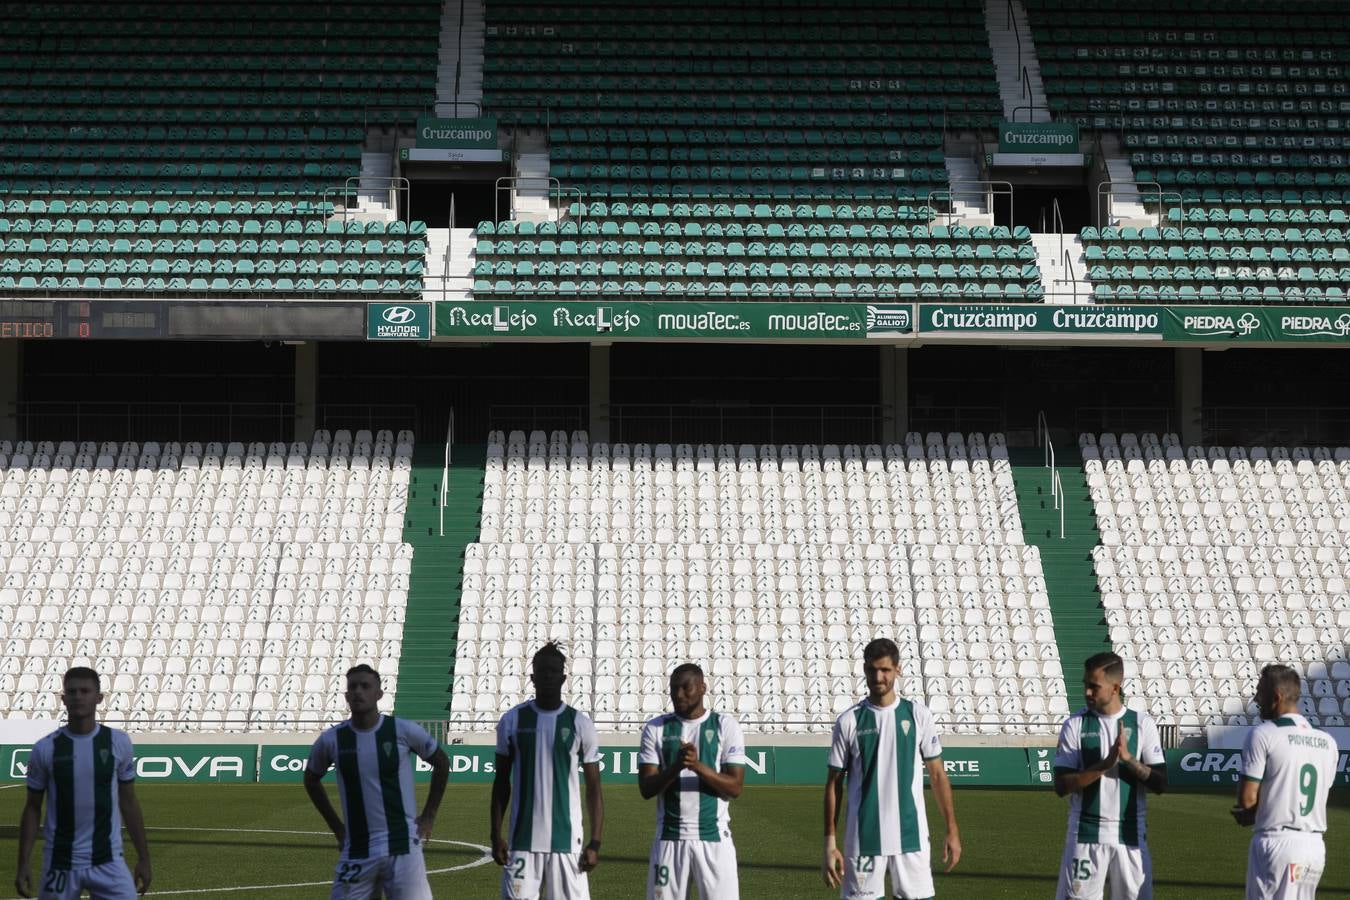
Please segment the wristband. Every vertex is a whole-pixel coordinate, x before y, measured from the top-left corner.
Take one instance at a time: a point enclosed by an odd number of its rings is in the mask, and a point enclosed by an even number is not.
[[[601,847],[601,841],[597,839],[594,839],[587,844],[586,849],[591,850],[598,853]]]

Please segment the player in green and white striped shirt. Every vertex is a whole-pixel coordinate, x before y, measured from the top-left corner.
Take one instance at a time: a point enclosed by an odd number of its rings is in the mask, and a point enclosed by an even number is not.
[[[1121,657],[1106,651],[1085,660],[1084,685],[1087,706],[1070,717],[1062,727],[1055,759],[1055,792],[1060,796],[1070,795],[1070,817],[1057,891],[1057,900],[1100,900],[1109,881],[1113,900],[1149,900],[1152,896],[1151,861],[1146,841],[1146,789],[1160,794],[1168,785],[1158,726],[1149,715],[1124,707],[1120,690],[1124,671]]]
[[[43,873],[38,889],[41,900],[75,900],[87,889],[96,900],[132,900],[151,883],[151,867],[142,814],[133,788],[135,775],[132,742],[126,733],[97,723],[96,710],[102,698],[98,673],[86,667],[73,667],[64,675],[62,699],[67,711],[67,725],[37,741],[29,756],[27,775],[28,796],[20,821],[15,886],[21,897],[33,896],[29,860],[35,841],[45,796],[47,803]],[[122,857],[121,827],[124,822],[139,856],[133,877]]]
[[[941,758],[941,745],[932,715],[922,703],[897,697],[894,684],[899,675],[899,650],[893,641],[884,638],[871,641],[863,650],[863,670],[870,695],[838,718],[834,726],[825,794],[825,848],[822,876],[830,887],[843,886],[842,900],[873,900],[884,896],[887,871],[895,898],[921,900],[934,895],[923,791],[923,772],[927,771],[935,800],[945,822],[944,861],[949,872],[958,863],[962,850],[950,785]],[[849,797],[844,856],[836,846],[836,826],[846,778]]]
[[[1256,827],[1250,846],[1246,883],[1246,900],[1313,900],[1326,862],[1327,799],[1340,755],[1335,740],[1328,734],[1312,727],[1298,711],[1301,688],[1298,672],[1286,665],[1272,664],[1263,668],[1254,697],[1264,721],[1247,733],[1241,757],[1242,776],[1233,813],[1239,825]]]
[[[349,669],[346,675],[350,719],[325,731],[311,748],[304,775],[305,791],[338,840],[340,852],[331,893],[332,900],[371,900],[385,895],[391,900],[432,900],[421,846],[430,837],[449,774],[449,758],[424,729],[412,722],[380,714],[377,703],[383,695],[377,671],[364,663]],[[412,753],[433,766],[431,785],[422,812],[415,817]],[[321,781],[330,766],[335,769],[344,816],[339,818]]]
[[[565,657],[557,646],[551,642],[535,653],[531,666],[536,699],[515,706],[500,719],[497,730],[495,773],[490,812],[490,837],[494,861],[504,867],[501,889],[503,900],[535,900],[545,895],[552,900],[589,900],[588,873],[598,865],[604,814],[600,783],[598,736],[589,716],[562,702],[561,692],[565,679]],[[578,769],[584,773],[591,840],[584,845]],[[510,807],[510,839],[501,836],[508,803]]]
[[[743,788],[746,762],[744,740],[739,724],[731,717],[704,708],[706,685],[702,669],[689,662],[676,668],[669,679],[673,713],[653,718],[643,729],[639,754],[639,788],[644,799],[657,798],[657,835],[651,853],[647,892],[648,900],[685,900],[690,882],[697,886],[699,897],[733,900],[739,896],[736,856],[729,825],[729,801],[740,796]]]

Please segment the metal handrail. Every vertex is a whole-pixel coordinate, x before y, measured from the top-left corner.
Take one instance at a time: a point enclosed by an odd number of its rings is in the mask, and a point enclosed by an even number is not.
[[[1033,103],[1035,99],[1030,81],[1028,68],[1023,64],[1021,67],[1021,79],[1022,97]]]
[[[370,124],[370,112],[375,111],[386,111],[399,113],[412,112],[416,114],[411,119],[405,120],[396,116],[392,123],[396,126],[405,121],[415,123],[417,116],[428,115],[428,108],[424,106],[402,106],[398,105],[384,106],[376,104],[363,106],[363,130],[368,131]],[[430,111],[434,113],[434,108]]]
[[[1029,114],[1028,123],[1032,122],[1031,113],[1037,110],[1043,110],[1049,112],[1053,121],[1054,117],[1054,111],[1051,107],[1032,104],[1027,104],[1015,107],[1012,114],[1011,121],[1017,123],[1017,114],[1023,110],[1027,110]]]
[[[561,206],[562,187],[561,181],[553,176],[502,176],[497,178],[494,185],[494,221],[501,222],[499,205],[502,189],[510,190],[517,188],[521,182],[532,183],[545,182],[549,185],[550,196],[554,195],[555,191]],[[509,213],[510,218],[514,221],[515,211],[515,205],[513,201]]]
[[[1055,470],[1053,474],[1052,483],[1052,493],[1056,498],[1056,507],[1060,514],[1060,537],[1062,541],[1065,537],[1065,509],[1067,504],[1064,500],[1064,491],[1061,477],[1059,471]]]
[[[377,185],[384,184],[388,191],[390,206],[395,209],[396,217],[405,222],[409,222],[411,182],[406,176],[369,176],[357,175],[347,177],[341,190],[344,197],[348,197],[354,192],[357,196],[359,205],[363,182],[373,182]],[[399,214],[397,198],[400,193],[404,196],[403,211]],[[342,215],[345,223],[349,210],[344,203]],[[353,191],[352,182],[357,183]]]
[[[999,196],[1007,196],[1009,201],[1009,222],[1015,221],[1015,198],[1013,184],[1008,181],[975,179],[950,182],[947,188],[930,189],[925,196],[925,205],[934,210],[937,215],[945,216],[949,226],[954,216],[954,198],[959,195],[984,197],[989,206],[990,215],[993,215],[994,197]],[[933,203],[934,199],[942,195],[946,195],[948,208],[945,212],[937,212]],[[961,190],[957,189],[967,185],[984,185],[984,190]],[[995,190],[1000,187],[1007,190]]]
[[[456,99],[449,101],[439,101],[434,104],[437,110],[441,107],[451,107],[453,114],[450,118],[456,118],[458,115],[458,107],[469,107],[475,110],[481,118],[482,112],[482,104],[477,101],[462,100]]]
[[[1155,181],[1125,181],[1117,182],[1105,181],[1097,186],[1097,221],[1104,227],[1115,227],[1109,224],[1113,219],[1111,197],[1116,194],[1132,193],[1139,197],[1142,204],[1145,193],[1140,189],[1147,186],[1156,189],[1152,192],[1157,195],[1161,206],[1164,194],[1161,184]],[[1102,207],[1104,198],[1106,202],[1106,208]],[[1181,208],[1184,216],[1184,203]]]
[[[1022,48],[1020,40],[1020,34],[1018,30],[1014,6],[1012,0],[1008,0],[1006,6],[1005,29],[1012,32],[1015,39],[1017,50],[1017,65],[1025,74],[1026,68],[1022,63]]]
[[[1073,263],[1068,250],[1063,250],[1060,260],[1068,272],[1069,277],[1066,279],[1056,279],[1057,283],[1070,283],[1073,287],[1073,300],[1076,305],[1078,302],[1078,286],[1079,282],[1075,274]]]
[[[449,418],[446,441],[444,451],[444,460],[439,499],[439,535],[444,538],[444,514],[448,493],[448,483],[454,436],[455,414],[452,407],[449,412]]]
[[[451,194],[447,238],[447,245],[443,261],[443,272],[441,290],[441,300],[445,303],[447,287],[450,279],[449,264],[453,249],[453,238],[456,220],[455,195]]]

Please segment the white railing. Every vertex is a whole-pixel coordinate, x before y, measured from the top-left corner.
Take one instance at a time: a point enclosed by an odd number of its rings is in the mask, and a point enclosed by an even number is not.
[[[1053,508],[1060,512],[1060,536],[1062,540],[1065,536],[1064,517],[1064,497],[1062,481],[1056,465],[1055,451],[1051,437],[1047,419],[1043,411],[1038,411],[1036,426],[1036,432],[1037,444],[1044,447],[1044,466],[1050,470]]]
[[[455,425],[454,409],[450,409],[446,440],[444,450],[444,458],[439,501],[439,535],[444,538],[444,512],[448,495],[448,484]]]

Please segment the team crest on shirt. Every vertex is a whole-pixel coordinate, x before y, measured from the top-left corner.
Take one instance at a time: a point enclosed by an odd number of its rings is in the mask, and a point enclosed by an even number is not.
[[[107,763],[110,755],[110,751],[105,748],[99,750],[100,759],[103,764]]]
[[[705,742],[711,743],[715,736],[715,731],[710,728],[709,729],[705,729],[703,733]]]
[[[911,722],[907,720],[901,722],[901,726],[902,730],[907,737],[911,730]]]
[[[1132,741],[1134,733],[1134,729],[1127,727],[1122,727],[1122,733],[1124,737],[1127,742]]]
[[[394,743],[386,741],[381,744],[382,749],[386,756],[392,756],[394,752]]]
[[[571,729],[567,727],[564,727],[559,730],[559,736],[562,742],[566,743],[570,741],[572,733]]]

